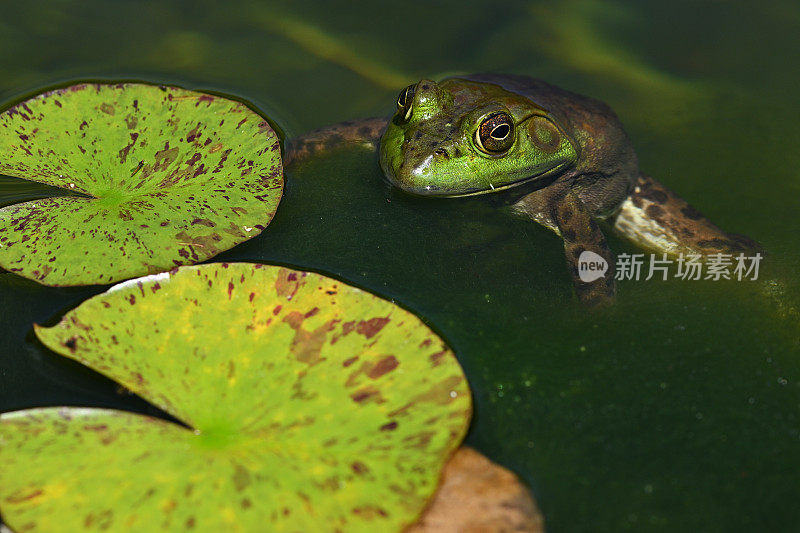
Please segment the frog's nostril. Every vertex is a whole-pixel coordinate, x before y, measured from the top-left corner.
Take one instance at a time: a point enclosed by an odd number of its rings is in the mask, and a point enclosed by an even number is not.
[[[437,148],[434,152],[435,154],[440,156],[444,158],[448,158],[450,156],[449,155],[446,149],[442,148]]]

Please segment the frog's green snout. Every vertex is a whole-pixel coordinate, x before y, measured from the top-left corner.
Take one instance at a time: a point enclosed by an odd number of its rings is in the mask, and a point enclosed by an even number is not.
[[[441,90],[437,83],[431,80],[422,80],[416,84],[410,85],[400,92],[397,102],[397,110],[382,139],[381,146],[380,163],[385,175],[393,185],[407,192],[425,195],[448,194],[440,185],[439,173],[443,162],[449,160],[458,150],[451,144],[457,130],[451,123],[434,119],[450,101],[449,94]]]
[[[449,191],[442,190],[437,172],[441,161],[449,158],[449,154],[442,148],[437,149],[434,153],[421,156],[415,155],[413,148],[409,148],[410,153],[406,152],[400,158],[394,159],[390,168],[384,168],[387,178],[397,187],[407,192],[424,195],[448,194]]]
[[[441,131],[424,131],[429,128],[413,128],[405,131],[400,131],[394,136],[389,135],[385,136],[381,151],[381,164],[386,176],[395,186],[410,193],[427,195],[448,194],[449,191],[441,190],[441,171],[443,166],[454,154],[455,150],[447,139],[447,134]],[[437,136],[442,140],[430,140]]]

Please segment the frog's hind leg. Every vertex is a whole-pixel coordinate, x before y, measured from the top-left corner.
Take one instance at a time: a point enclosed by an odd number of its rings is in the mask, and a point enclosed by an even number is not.
[[[616,291],[615,278],[615,259],[597,222],[584,204],[573,191],[569,191],[562,197],[551,204],[550,216],[564,241],[567,264],[577,296],[582,303],[592,306],[613,303]],[[604,271],[596,270],[597,277],[591,275],[592,271],[580,271],[590,265],[597,267],[605,267]],[[581,257],[585,252],[594,253],[587,256]]]
[[[631,194],[625,201],[617,214],[610,219],[615,231],[641,247],[677,256],[681,254],[695,254],[705,256],[720,253],[730,254],[741,253],[753,253],[761,249],[758,243],[745,236],[724,232],[672,191],[649,176],[640,175]]]
[[[349,146],[362,146],[369,150],[377,150],[381,136],[386,127],[388,120],[384,117],[376,117],[344,122],[322,128],[292,139],[286,143],[286,148],[283,158],[284,167],[305,160],[319,153]]]
[[[513,210],[552,230],[563,239],[568,270],[572,279],[575,292],[582,303],[592,306],[613,303],[616,291],[615,276],[615,258],[595,218],[576,192],[565,187],[539,189],[523,197],[514,204]],[[595,276],[591,276],[591,272],[584,272],[583,277],[589,281],[583,281],[581,273],[581,255],[585,252],[592,252],[596,257],[590,256],[583,266],[588,267],[588,263],[594,263],[593,267],[604,266],[605,270],[599,278],[595,269]]]

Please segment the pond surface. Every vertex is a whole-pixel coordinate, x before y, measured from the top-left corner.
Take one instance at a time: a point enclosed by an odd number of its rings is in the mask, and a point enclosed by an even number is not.
[[[398,90],[418,78],[489,70],[532,75],[608,102],[626,125],[644,170],[673,189],[725,229],[755,237],[766,249],[757,281],[630,280],[621,282],[615,307],[588,313],[573,298],[560,240],[549,231],[480,200],[417,200],[395,192],[382,181],[374,155],[356,150],[327,155],[288,171],[285,197],[272,224],[260,236],[220,256],[217,260],[277,263],[323,272],[390,298],[424,318],[450,343],[463,365],[475,394],[476,416],[467,442],[519,474],[532,487],[551,531],[675,531],[796,530],[800,518],[800,280],[798,115],[800,6],[788,0],[765,3],[682,1],[668,3],[577,0],[549,3],[506,2],[502,8],[449,2],[354,6],[350,3],[302,1],[284,5],[196,2],[107,3],[98,1],[7,7],[0,22],[0,102],[8,103],[51,85],[79,79],[141,79],[225,92],[248,100],[281,125],[289,136],[341,120],[391,113]],[[143,400],[120,394],[112,382],[53,354],[32,338],[32,323],[50,323],[104,287],[48,289],[5,272],[0,273],[0,412],[48,404],[106,406],[155,413]],[[31,198],[37,189],[11,180],[0,180],[0,205]],[[612,236],[609,241],[616,254],[640,251]]]

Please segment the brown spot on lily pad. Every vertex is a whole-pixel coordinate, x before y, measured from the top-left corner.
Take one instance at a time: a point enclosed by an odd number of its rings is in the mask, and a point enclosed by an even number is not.
[[[235,471],[232,479],[235,488],[237,492],[241,492],[251,484],[251,477],[250,473],[246,468],[239,464],[235,464]]]
[[[377,379],[395,369],[399,366],[399,362],[393,354],[382,359],[369,370],[367,374],[371,379]]]
[[[379,389],[372,387],[367,387],[355,392],[351,395],[351,399],[355,402],[359,404],[369,402],[384,403],[384,400]]]
[[[327,339],[327,333],[333,329],[335,322],[329,321],[310,332],[302,327],[303,322],[306,318],[305,315],[297,311],[293,311],[283,318],[284,322],[289,324],[295,331],[295,336],[292,342],[291,350],[297,360],[312,365],[319,363],[321,361],[320,354],[322,347]]]
[[[383,329],[384,326],[389,323],[390,319],[387,317],[377,317],[364,321],[359,321],[356,327],[356,331],[367,338],[371,338]]]
[[[351,469],[355,474],[360,475],[364,474],[369,472],[369,470],[365,464],[361,462],[357,461],[356,461],[352,463],[351,464]]]
[[[73,352],[76,350],[77,346],[77,337],[71,337],[64,342],[64,346]]]

